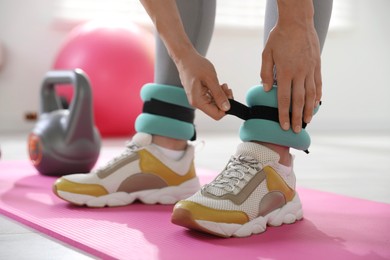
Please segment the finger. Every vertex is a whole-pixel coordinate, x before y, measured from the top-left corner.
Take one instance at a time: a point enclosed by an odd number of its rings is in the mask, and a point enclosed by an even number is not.
[[[305,79],[305,101],[303,115],[303,119],[305,123],[310,123],[311,120],[313,115],[315,105],[316,91],[315,85],[314,76],[313,77],[309,77]]]
[[[196,90],[189,96],[190,100],[190,104],[203,112],[207,115],[216,120],[218,120],[222,118],[225,114],[225,112],[220,109],[215,102],[215,101],[209,88],[200,82],[195,82],[194,85],[195,85],[193,89]]]
[[[263,87],[265,91],[270,91],[272,88],[274,80],[274,62],[271,51],[269,51],[265,49],[262,54],[262,63],[260,75],[261,77]]]
[[[225,82],[222,86],[222,88],[226,96],[230,99],[234,99],[232,90],[230,89],[229,88],[227,84]]]
[[[304,79],[298,79],[293,81],[292,92],[292,116],[291,120],[292,124],[292,128],[295,133],[299,133],[301,131],[302,127],[302,120],[303,112],[305,101],[305,96]]]
[[[203,103],[204,104],[200,106],[199,109],[212,118],[216,120],[218,120],[222,118],[222,117],[226,115],[224,111],[220,110],[216,104],[215,103],[211,96],[209,96],[209,98],[207,102]]]
[[[278,103],[279,121],[281,126],[283,130],[288,130],[290,127],[290,118],[289,114],[291,101],[291,81],[290,79],[285,77],[279,76],[277,80],[278,80],[278,86],[277,91]],[[280,73],[279,75],[283,74],[284,73]]]
[[[198,91],[190,95],[190,104],[203,112],[207,115],[216,120],[218,120],[222,118],[225,114],[225,112],[219,109],[215,102],[209,89],[200,84],[200,86],[196,88]]]
[[[322,97],[322,82],[321,69],[321,65],[320,63],[316,66],[314,74],[315,88],[316,88],[315,107],[318,107]]]
[[[210,92],[215,103],[220,110],[224,111],[228,111],[230,108],[230,104],[227,96],[223,90],[223,89],[219,84],[211,83],[207,83],[207,81],[205,87],[209,89]]]
[[[210,93],[211,92],[206,91],[208,92],[205,92],[204,96],[204,100],[206,104],[214,102],[212,97]]]

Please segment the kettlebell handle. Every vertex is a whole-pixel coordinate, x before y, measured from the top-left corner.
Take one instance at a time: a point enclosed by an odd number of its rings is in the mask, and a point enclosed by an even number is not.
[[[47,72],[43,81],[41,91],[41,113],[47,113],[63,108],[55,91],[55,86],[59,84],[71,84],[74,88],[74,95],[69,107],[69,114],[66,118],[65,123],[65,141],[69,143],[78,138],[93,138],[94,124],[92,104],[92,94],[88,78],[84,72],[80,69],[73,70],[55,70]]]

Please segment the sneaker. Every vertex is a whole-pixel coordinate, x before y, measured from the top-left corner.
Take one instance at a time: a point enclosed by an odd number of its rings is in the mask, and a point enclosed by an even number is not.
[[[279,164],[279,155],[267,147],[254,143],[246,142],[239,145],[236,154],[232,156],[224,170],[209,184],[203,186],[201,190],[190,197],[177,203],[174,208],[172,216],[172,222],[177,225],[223,237],[244,237],[264,232],[268,226],[279,226],[283,224],[290,224],[302,219],[302,206],[298,195],[295,190],[296,179],[292,169]]]
[[[172,204],[193,194],[200,189],[200,184],[195,172],[194,163],[194,147],[190,144],[181,159],[177,161],[167,158],[156,146],[151,143],[152,139],[151,135],[143,133],[139,133],[135,135],[122,154],[108,162],[105,166],[86,174],[74,174],[63,176],[56,181],[53,187],[54,193],[62,199],[76,205],[85,205],[89,207],[120,206],[131,204],[137,199],[146,204]]]

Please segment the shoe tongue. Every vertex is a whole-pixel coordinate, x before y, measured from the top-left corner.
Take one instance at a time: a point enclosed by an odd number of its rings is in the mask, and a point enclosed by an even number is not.
[[[269,163],[270,162],[278,162],[280,158],[279,154],[268,148],[262,145],[256,143],[250,142],[244,142],[239,145],[235,154],[235,156],[239,156],[239,155],[252,157],[264,165]]]
[[[150,144],[151,144],[152,140],[152,136],[150,134],[144,133],[136,133],[133,137],[131,141],[131,143],[135,144],[139,147],[144,147]]]

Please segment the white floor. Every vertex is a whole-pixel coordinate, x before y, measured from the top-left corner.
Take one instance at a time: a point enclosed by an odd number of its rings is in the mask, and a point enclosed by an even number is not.
[[[312,143],[309,156],[300,151],[292,151],[296,155],[295,170],[298,180],[298,186],[320,190],[379,202],[390,203],[390,133],[350,133],[346,134],[312,133]],[[0,216],[0,259],[88,259],[92,257],[71,247],[11,220],[4,216]],[[196,159],[197,167],[210,169],[218,171],[222,169],[239,142],[235,134],[205,134],[198,136],[198,141]],[[28,160],[26,139],[27,141],[27,134],[0,134],[0,145],[2,153],[1,161],[10,160]],[[123,148],[125,139],[104,139],[101,153],[102,157],[107,158],[120,152]],[[203,146],[201,140],[205,141]]]

